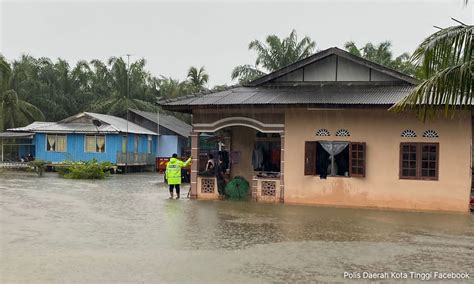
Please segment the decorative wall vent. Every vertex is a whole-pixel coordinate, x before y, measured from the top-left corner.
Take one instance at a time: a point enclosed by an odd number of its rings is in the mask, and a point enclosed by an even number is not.
[[[316,136],[330,136],[330,132],[326,129],[318,129],[316,133]]]
[[[276,182],[274,181],[262,181],[262,185],[261,194],[263,196],[276,196]]]
[[[410,129],[405,129],[407,130],[403,130],[401,134],[401,137],[410,138],[417,137],[416,132]]]
[[[350,136],[350,132],[348,130],[344,129],[340,129],[336,131],[336,136],[345,137],[346,137]]]
[[[201,181],[201,193],[214,193],[215,189],[214,187],[215,183],[214,182],[214,178],[202,178]]]
[[[438,138],[439,136],[437,132],[431,129],[424,131],[423,136],[423,137],[428,138]]]

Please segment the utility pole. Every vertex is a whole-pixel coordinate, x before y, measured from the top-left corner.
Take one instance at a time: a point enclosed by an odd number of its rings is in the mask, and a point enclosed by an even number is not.
[[[127,88],[126,107],[126,132],[127,130],[126,137],[126,149],[125,153],[126,157],[125,164],[125,172],[128,173],[128,157],[129,153],[128,153],[129,133],[129,106],[130,86],[130,58],[131,54],[126,54],[127,58]]]

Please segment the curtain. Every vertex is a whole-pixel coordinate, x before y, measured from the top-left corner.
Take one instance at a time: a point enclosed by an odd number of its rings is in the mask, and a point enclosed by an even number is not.
[[[57,135],[56,138],[56,147],[55,151],[60,152],[66,152],[66,135]]]
[[[97,152],[105,152],[105,136],[96,136]]]
[[[321,141],[318,143],[320,143],[324,150],[328,152],[330,156],[331,164],[331,175],[335,175],[336,173],[336,164],[334,160],[334,156],[338,155],[340,153],[349,145],[349,142],[333,141]]]
[[[122,153],[125,153],[123,154],[127,153],[127,143],[128,145],[127,141],[128,137],[126,136],[122,136]]]
[[[50,151],[55,151],[55,148],[56,136],[51,135],[47,135],[47,139],[48,145],[47,150]]]
[[[86,136],[86,152],[95,152],[96,150],[96,143],[95,136]]]
[[[148,136],[148,140],[147,149],[147,153],[150,154],[152,153],[152,138],[149,134]]]

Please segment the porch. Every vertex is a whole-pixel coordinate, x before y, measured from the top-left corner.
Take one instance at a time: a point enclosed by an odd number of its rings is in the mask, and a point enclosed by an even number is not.
[[[215,159],[222,158],[226,173],[226,182],[238,176],[243,177],[249,182],[250,188],[247,196],[250,200],[258,202],[284,202],[284,113],[279,111],[264,111],[256,112],[251,110],[236,112],[219,112],[207,113],[203,110],[194,113],[193,122],[193,131],[191,135],[191,153],[193,160],[191,167],[191,188],[190,197],[197,199],[221,199],[218,192],[218,184],[215,176],[204,176],[199,174],[204,172],[208,153],[212,153]],[[209,149],[208,143],[203,143],[203,139],[213,141],[215,148]]]
[[[5,163],[4,167],[17,167],[19,163],[23,163],[34,159],[36,151],[35,146],[33,143],[34,133],[22,133],[8,132],[0,133],[0,161],[2,164]]]

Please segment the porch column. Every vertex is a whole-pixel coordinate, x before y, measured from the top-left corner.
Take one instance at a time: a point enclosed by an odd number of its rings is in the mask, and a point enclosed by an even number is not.
[[[283,203],[284,203],[284,158],[285,138],[284,132],[282,132],[281,134],[280,132],[281,142],[281,155],[280,174],[280,202]]]
[[[191,154],[192,158],[191,171],[191,187],[190,198],[192,199],[196,199],[197,197],[197,176],[199,169],[199,132],[192,132],[191,135]]]

